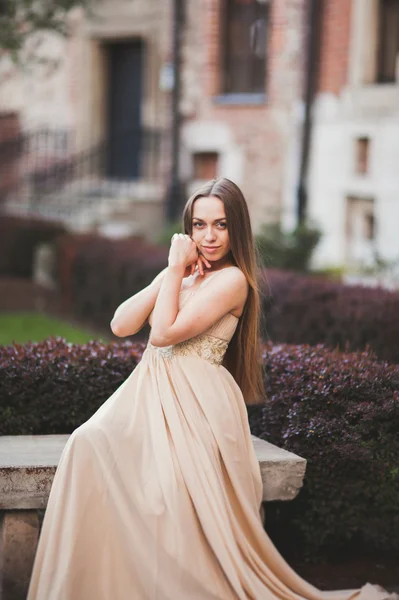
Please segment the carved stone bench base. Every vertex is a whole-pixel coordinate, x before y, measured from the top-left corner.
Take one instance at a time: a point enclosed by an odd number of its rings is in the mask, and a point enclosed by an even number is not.
[[[0,512],[0,600],[25,600],[39,536],[39,520],[37,510],[13,510]]]

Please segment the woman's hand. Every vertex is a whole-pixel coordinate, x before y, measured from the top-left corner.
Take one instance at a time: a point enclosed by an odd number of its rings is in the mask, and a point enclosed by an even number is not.
[[[198,249],[195,243],[189,235],[179,233],[181,234],[174,234],[172,237],[171,247],[169,253],[169,266],[181,266],[185,268],[184,278],[195,273],[196,266],[202,276],[204,273],[204,266],[211,267],[210,263],[198,252]]]

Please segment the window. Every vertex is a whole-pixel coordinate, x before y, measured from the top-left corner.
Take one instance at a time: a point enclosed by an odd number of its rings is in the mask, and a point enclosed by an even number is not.
[[[399,68],[399,0],[380,0],[380,11],[379,18],[380,22],[379,33],[379,53],[378,76],[378,82],[385,83],[392,83],[396,81],[397,77],[397,71]]]
[[[355,170],[357,174],[366,174],[368,171],[369,153],[370,141],[368,137],[361,137],[356,140],[356,145]]]
[[[267,46],[267,35],[269,16],[269,6],[267,0],[224,0],[222,22],[224,30],[221,35],[222,45],[221,51],[222,57],[222,94],[238,94],[265,93]]]
[[[374,240],[375,238],[375,218],[374,214],[370,213],[365,215],[365,222],[364,226],[365,238],[369,240]]]
[[[373,198],[348,197],[346,204],[346,252],[348,262],[352,264],[372,264],[374,260],[376,233],[375,204]]]
[[[198,152],[193,155],[194,165],[194,180],[209,180],[213,179],[217,177],[218,157],[218,153],[214,152]]]

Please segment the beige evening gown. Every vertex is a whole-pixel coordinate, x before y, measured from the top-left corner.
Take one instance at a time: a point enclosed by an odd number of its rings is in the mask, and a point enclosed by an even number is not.
[[[49,497],[29,589],[28,600],[239,600],[355,598],[371,600],[388,597],[381,589],[368,584],[360,590],[322,592],[303,580],[289,567],[265,533],[260,516],[262,485],[259,466],[253,448],[243,396],[233,377],[220,363],[239,320],[234,315],[228,314],[205,333],[172,347],[158,348],[148,344],[139,365],[92,417],[72,433],[62,454]],[[181,293],[181,303],[188,301],[193,292],[186,290]]]

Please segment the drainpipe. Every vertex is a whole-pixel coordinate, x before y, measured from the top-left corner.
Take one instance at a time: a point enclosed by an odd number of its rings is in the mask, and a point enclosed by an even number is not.
[[[311,143],[312,125],[312,107],[318,81],[318,74],[320,41],[321,19],[323,0],[308,0],[307,5],[307,29],[306,52],[306,64],[304,98],[305,110],[301,144],[301,148],[299,178],[297,190],[297,221],[299,225],[306,220],[308,198],[307,181]]]
[[[172,158],[170,177],[166,201],[166,216],[169,221],[176,221],[181,208],[183,193],[180,181],[180,141],[181,123],[182,119],[179,109],[181,94],[181,53],[184,18],[184,0],[173,0],[173,82],[171,115],[172,117],[171,138],[172,146],[171,150]]]

